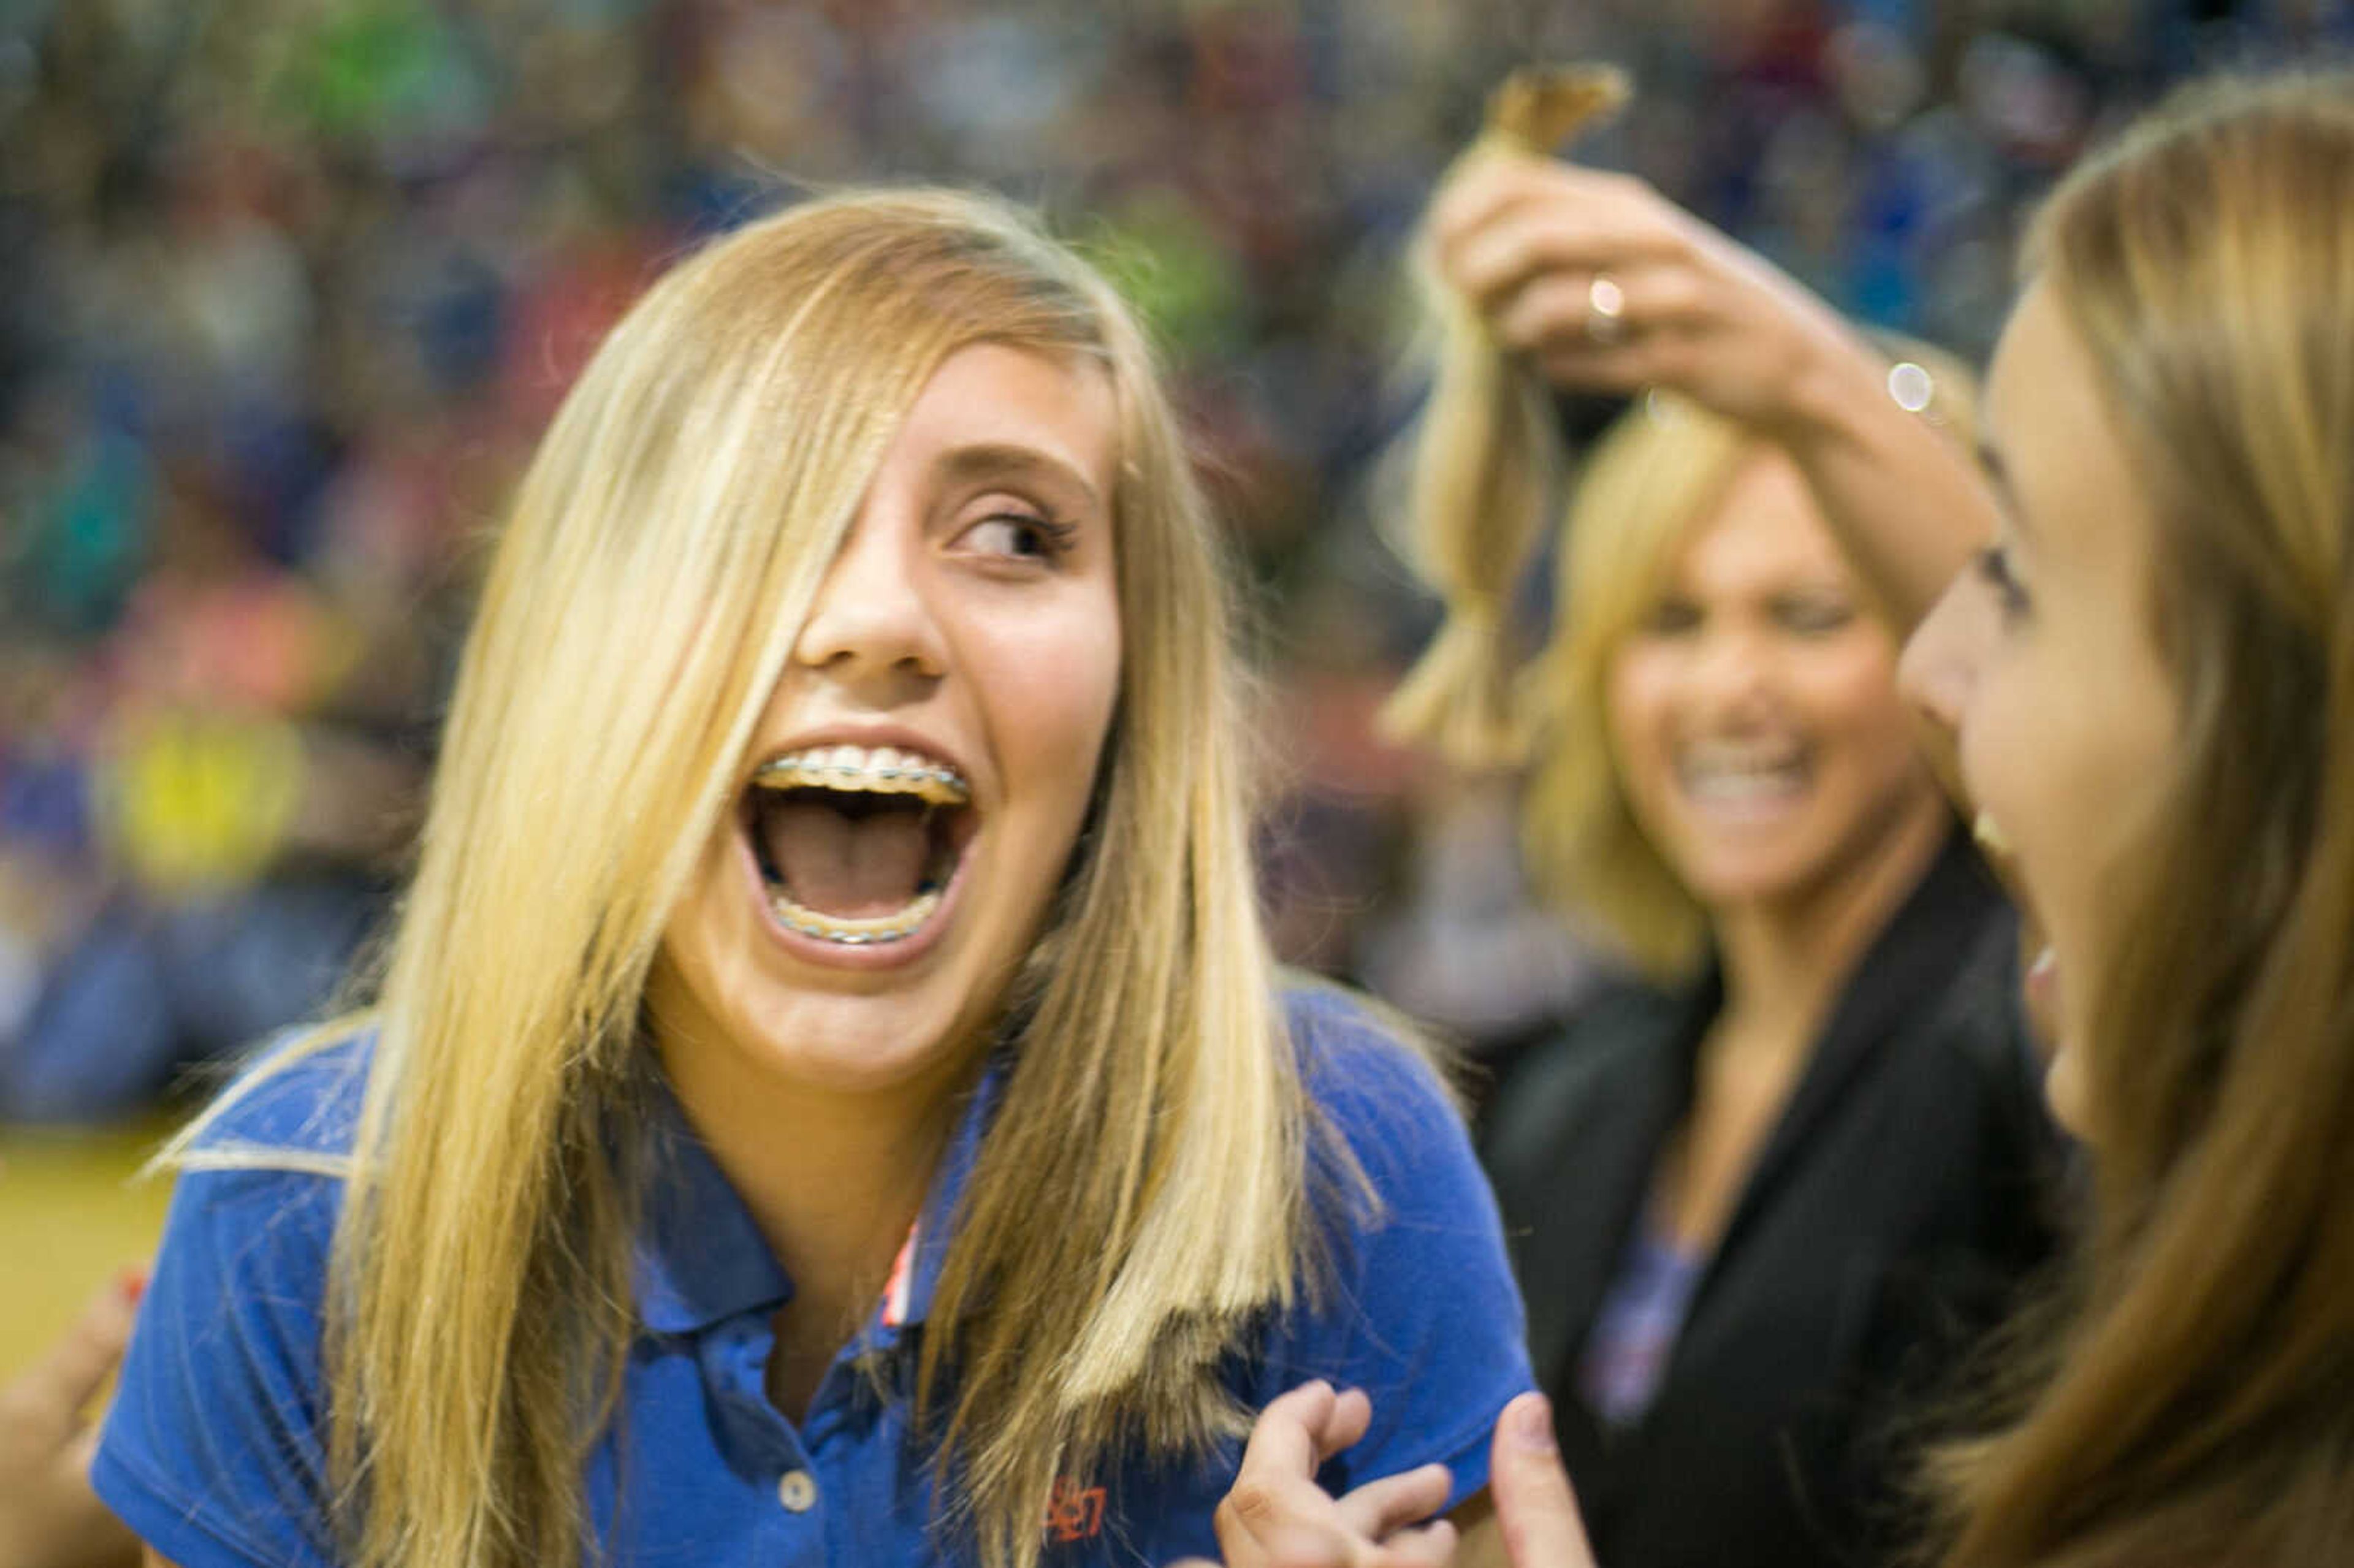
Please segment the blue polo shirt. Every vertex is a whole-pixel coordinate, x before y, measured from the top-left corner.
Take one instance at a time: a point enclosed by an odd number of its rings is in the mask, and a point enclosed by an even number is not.
[[[962,1561],[957,1542],[938,1533],[928,1456],[909,1440],[906,1390],[960,1195],[991,1118],[1002,1066],[987,1073],[964,1112],[890,1290],[826,1375],[803,1422],[787,1420],[763,1393],[773,1316],[793,1287],[736,1192],[673,1107],[667,1107],[636,1263],[639,1329],[629,1355],[620,1421],[593,1454],[585,1480],[592,1518],[616,1565],[924,1563]],[[366,1064],[364,1041],[330,1048],[265,1080],[215,1121],[178,1181],[164,1239],[91,1475],[101,1496],[144,1541],[181,1568],[328,1564],[319,1335],[322,1289]],[[1314,1376],[1370,1393],[1373,1430],[1320,1478],[1333,1489],[1435,1460],[1453,1467],[1456,1502],[1486,1485],[1488,1434],[1502,1404],[1532,1383],[1495,1208],[1458,1119],[1429,1070],[1344,994],[1305,986],[1286,999],[1309,1089],[1370,1178],[1380,1209],[1337,1203],[1327,1287],[1267,1322],[1227,1363],[1228,1383],[1246,1409]],[[1153,1564],[1215,1550],[1211,1514],[1233,1480],[1238,1445],[1182,1465],[1132,1463],[1059,1489],[1042,1527],[1046,1565]],[[277,1169],[217,1168],[256,1148],[275,1151]]]

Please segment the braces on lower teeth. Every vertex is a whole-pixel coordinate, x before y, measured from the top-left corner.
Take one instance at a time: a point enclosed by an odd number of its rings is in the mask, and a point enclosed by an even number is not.
[[[781,892],[771,895],[770,905],[779,920],[799,933],[839,945],[854,947],[880,944],[906,938],[920,927],[940,903],[940,892],[928,888],[905,908],[890,916],[859,918],[831,917],[798,905]]]

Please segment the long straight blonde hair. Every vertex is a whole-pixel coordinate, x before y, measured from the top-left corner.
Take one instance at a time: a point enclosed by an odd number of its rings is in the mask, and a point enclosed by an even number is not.
[[[639,1012],[651,960],[820,584],[900,418],[946,355],[982,341],[1079,358],[1108,372],[1120,407],[1115,524],[1125,655],[1117,713],[1088,824],[1037,951],[1006,1002],[1026,1021],[948,1255],[920,1357],[918,1402],[959,1533],[991,1565],[1034,1563],[1055,1482],[1135,1447],[1169,1456],[1240,1429],[1216,1368],[1259,1312],[1289,1305],[1313,1254],[1302,1189],[1310,1122],[1254,894],[1228,591],[1216,541],[1143,336],[1095,272],[999,204],[962,194],[910,191],[832,196],[743,229],[676,268],[619,324],[564,404],[517,493],[464,655],[416,872],[382,972],[372,1065],[326,1303],[330,1458],[338,1520],[360,1568],[525,1568],[588,1550],[582,1462],[615,1421],[630,1335],[635,1177],[626,1158],[653,1077]]]
[[[2282,1568],[2354,1562],[2354,74],[2198,88],[2069,176],[2039,217],[2028,262],[2077,334],[2157,515],[2150,587],[2158,636],[2178,688],[2180,736],[2142,843],[2115,874],[2121,946],[2096,977],[2087,1060],[2096,1216],[2078,1318],[2060,1334],[2011,1430],[1948,1457],[1957,1517],[1949,1568],[2115,1568],[2187,1564]]]

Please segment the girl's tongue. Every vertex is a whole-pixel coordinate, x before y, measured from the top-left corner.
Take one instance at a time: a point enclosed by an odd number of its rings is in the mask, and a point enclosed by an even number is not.
[[[889,915],[907,906],[921,890],[932,848],[926,810],[911,798],[798,795],[763,804],[758,820],[762,844],[793,902],[838,918],[865,918]]]

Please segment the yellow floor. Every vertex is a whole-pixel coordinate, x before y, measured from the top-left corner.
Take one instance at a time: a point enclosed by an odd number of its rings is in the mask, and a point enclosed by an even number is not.
[[[171,1128],[171,1121],[161,1119],[131,1129],[65,1132],[0,1126],[0,1382],[13,1376],[64,1330],[87,1298],[125,1266],[144,1264],[160,1234],[171,1184],[167,1176],[142,1181],[132,1179]]]

